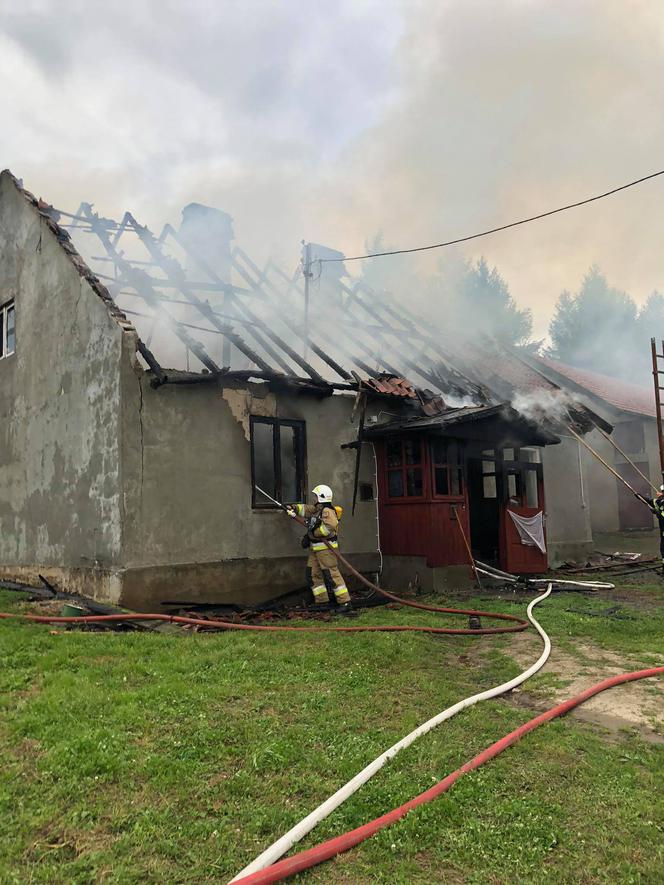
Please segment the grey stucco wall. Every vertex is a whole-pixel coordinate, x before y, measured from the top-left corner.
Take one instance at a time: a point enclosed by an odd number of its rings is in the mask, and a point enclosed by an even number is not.
[[[547,542],[549,566],[556,567],[566,561],[580,560],[592,552],[593,544],[588,501],[588,492],[579,459],[578,443],[574,438],[562,437],[559,445],[548,446],[542,449],[542,456],[545,496]]]
[[[585,481],[585,488],[592,533],[612,533],[620,531],[618,480],[586,449],[582,447],[582,468]],[[638,422],[642,425],[645,443],[643,452],[625,452],[635,462],[647,461],[650,479],[657,486],[661,483],[656,423],[654,419],[614,408],[595,396],[574,390],[574,396],[615,428],[620,424]],[[610,465],[614,467],[625,460],[599,431],[593,431],[584,437],[587,443]],[[557,482],[564,488],[567,484],[567,472],[561,469],[556,471],[557,480],[551,474],[548,485],[555,494]],[[552,447],[545,452],[553,451],[556,447]]]
[[[139,375],[126,364],[123,369],[122,467],[126,514],[124,555],[126,570],[124,599],[127,604],[144,605],[159,598],[237,602],[260,601],[302,586],[306,555],[298,542],[303,531],[279,512],[251,510],[250,414],[302,420],[306,423],[308,489],[323,481],[334,488],[336,502],[345,507],[341,533],[342,549],[364,568],[377,568],[376,502],[358,502],[355,517],[350,514],[356,453],[339,447],[356,436],[357,426],[350,423],[353,396],[319,397],[269,392],[265,384],[176,386],[150,387],[147,375]],[[370,448],[364,447],[361,480],[374,483],[374,465]]]
[[[620,522],[618,481],[589,451],[584,451],[584,469],[588,478],[592,532],[616,532],[621,530]],[[606,417],[615,427],[626,420],[630,422],[640,421],[643,427],[645,444],[643,452],[626,452],[630,459],[638,463],[648,462],[648,475],[655,486],[660,485],[659,456],[655,420],[625,413],[618,415],[614,414]],[[603,436],[596,431],[587,435],[586,440],[601,456],[609,464],[615,468],[626,460]]]
[[[14,298],[16,309],[16,353],[0,361],[0,567],[5,575],[30,576],[40,568],[45,574],[52,567],[74,571],[97,563],[97,568],[111,571],[121,564],[122,540],[119,471],[119,430],[120,366],[124,333],[110,316],[102,301],[77,271],[38,212],[26,200],[9,175],[0,176],[0,304]],[[103,594],[113,595],[108,581]]]
[[[593,532],[614,532],[619,530],[618,501],[618,492],[617,481],[601,463],[588,451],[584,449],[583,456],[584,470],[586,474],[589,493],[591,524]],[[585,436],[586,442],[608,463],[612,465],[615,459],[613,446],[597,432],[597,430]]]

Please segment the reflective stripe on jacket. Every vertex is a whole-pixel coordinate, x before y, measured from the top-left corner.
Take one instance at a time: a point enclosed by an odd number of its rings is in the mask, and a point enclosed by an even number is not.
[[[320,521],[317,527],[308,533],[313,540],[328,538],[336,540],[337,531],[339,522],[335,509],[330,505],[313,505],[298,503],[291,505],[298,516],[302,517],[308,520],[314,517],[320,517]],[[316,545],[312,545],[312,549],[316,549]],[[325,544],[319,549],[325,549]]]

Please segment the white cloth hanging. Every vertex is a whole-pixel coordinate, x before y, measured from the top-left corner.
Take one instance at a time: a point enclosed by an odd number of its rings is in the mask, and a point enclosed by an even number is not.
[[[543,512],[541,511],[531,517],[523,517],[509,510],[507,510],[514,523],[523,545],[530,546],[536,546],[542,553],[546,554],[546,549],[544,535]]]

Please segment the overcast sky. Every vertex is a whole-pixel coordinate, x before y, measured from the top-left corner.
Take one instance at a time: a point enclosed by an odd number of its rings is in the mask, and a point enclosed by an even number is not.
[[[664,14],[660,0],[341,0],[335,2],[160,0],[86,0],[0,0],[0,167],[9,167],[33,191],[61,208],[76,208],[82,199],[93,202],[102,214],[118,216],[127,208],[157,231],[166,220],[178,223],[180,207],[193,200],[221,207],[235,216],[236,240],[260,258],[273,253],[294,269],[303,237],[355,254],[380,230],[390,245],[408,247],[463,235],[579,199],[664,167]],[[468,245],[463,254],[473,258],[483,254],[501,270],[518,302],[533,308],[537,333],[543,334],[561,289],[576,289],[589,264],[599,263],[612,281],[642,302],[654,287],[664,291],[664,177],[603,202]],[[433,268],[441,255],[430,253],[417,264],[422,273]]]

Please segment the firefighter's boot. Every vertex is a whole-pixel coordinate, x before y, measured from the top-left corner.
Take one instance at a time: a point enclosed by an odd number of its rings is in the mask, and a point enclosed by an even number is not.
[[[358,612],[354,610],[351,601],[346,603],[338,606],[334,609],[334,614],[349,617],[357,617]]]

